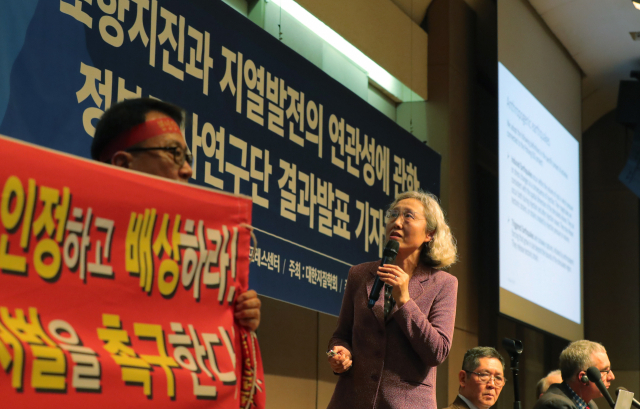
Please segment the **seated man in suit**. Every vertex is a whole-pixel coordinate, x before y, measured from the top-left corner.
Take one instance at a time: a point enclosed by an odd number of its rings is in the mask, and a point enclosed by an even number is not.
[[[503,357],[493,347],[476,347],[467,351],[463,359],[462,369],[459,373],[459,393],[457,397],[454,401],[447,409],[487,409],[495,404],[506,381],[504,377],[504,367],[505,365]]]
[[[548,373],[546,377],[541,378],[538,382],[536,386],[536,398],[541,397],[548,389],[552,384],[561,383],[562,381],[561,372],[558,368]]]
[[[600,370],[602,380],[606,388],[610,387],[610,382],[615,378],[604,346],[596,342],[581,340],[570,343],[562,352],[559,359],[559,364],[563,383],[551,385],[547,391],[542,395],[533,409],[597,409],[597,405],[592,400],[603,395],[594,383],[590,382],[586,374],[587,369],[594,366]]]
[[[122,101],[114,105],[104,113],[97,124],[91,149],[92,158],[108,164],[162,177],[180,182],[187,183],[192,174],[191,166],[193,158],[184,138],[182,129],[185,119],[183,110],[176,106],[159,100],[148,98],[139,98]],[[238,296],[235,308],[235,317],[241,325],[249,330],[256,330],[260,322],[260,312],[261,302],[254,290],[249,290]]]

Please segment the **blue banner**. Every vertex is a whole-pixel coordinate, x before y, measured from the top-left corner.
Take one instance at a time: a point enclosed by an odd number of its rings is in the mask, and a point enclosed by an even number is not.
[[[439,194],[440,156],[335,80],[221,1],[183,0],[63,0],[19,1],[0,0],[0,31],[7,33],[0,42],[0,133],[88,158],[95,124],[103,112],[118,101],[147,95],[177,104],[187,111],[188,122],[184,133],[195,157],[193,183],[249,196],[253,199],[253,222],[258,243],[251,248],[250,286],[261,294],[335,315],[339,312],[349,266],[381,257],[384,242],[384,210],[398,192],[420,188]]]

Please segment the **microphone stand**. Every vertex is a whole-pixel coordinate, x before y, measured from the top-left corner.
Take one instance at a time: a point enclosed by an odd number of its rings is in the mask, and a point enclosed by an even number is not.
[[[514,394],[514,409],[521,409],[521,403],[519,393],[519,383],[518,379],[519,371],[518,364],[519,366],[519,357],[523,350],[522,342],[518,340],[513,340],[508,338],[504,338],[502,343],[504,347],[507,351],[509,353],[511,365],[511,369],[513,374]]]

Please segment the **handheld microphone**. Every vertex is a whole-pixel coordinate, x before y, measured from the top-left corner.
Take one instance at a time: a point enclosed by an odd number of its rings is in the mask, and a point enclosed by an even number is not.
[[[640,409],[640,402],[634,398],[632,398],[632,405],[639,409]],[[616,390],[616,396],[618,396],[621,390],[624,391],[629,391],[624,387],[618,387]]]
[[[383,257],[380,265],[388,264],[392,264],[396,258],[399,247],[399,243],[394,240],[389,240],[387,243],[383,252]],[[384,282],[377,275],[369,296],[368,304],[368,308],[372,309],[379,297],[380,292],[384,284]]]
[[[589,367],[586,372],[588,377],[590,381],[595,383],[598,388],[607,402],[608,402],[612,409],[615,409],[615,403],[607,390],[607,389],[602,381],[601,374],[600,370],[595,367]]]

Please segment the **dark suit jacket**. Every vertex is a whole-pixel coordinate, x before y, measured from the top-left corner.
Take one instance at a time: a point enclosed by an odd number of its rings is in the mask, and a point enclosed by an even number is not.
[[[534,409],[577,409],[577,405],[570,397],[569,389],[565,383],[561,383],[551,385],[547,391],[539,398],[534,407]],[[588,403],[589,409],[599,409],[593,400]]]
[[[436,367],[446,359],[450,350],[455,320],[457,289],[457,279],[446,272],[433,269],[420,262],[409,282],[410,300],[400,308],[394,306],[385,323],[383,309],[383,294],[371,310],[367,308],[368,295],[374,282],[380,261],[359,264],[350,270],[337,327],[329,344],[329,348],[339,345],[350,350],[353,360],[352,368],[340,376],[328,409],[364,409],[409,408],[436,409],[435,387],[436,379]]]
[[[456,398],[452,404],[448,407],[444,409],[470,409],[468,405],[459,397],[461,396],[456,396]]]

